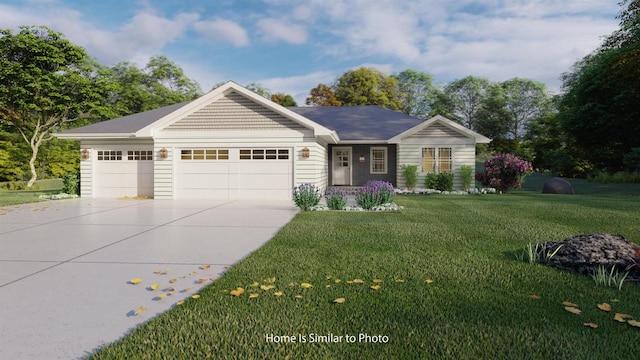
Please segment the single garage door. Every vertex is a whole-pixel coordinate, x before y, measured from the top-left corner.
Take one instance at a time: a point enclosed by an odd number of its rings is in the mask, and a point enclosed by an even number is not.
[[[115,198],[127,196],[153,196],[153,150],[98,150],[95,164],[93,190],[93,196],[97,198]]]
[[[205,149],[179,149],[175,166],[174,187],[176,199],[291,199],[293,172],[291,149],[287,148],[209,148]]]

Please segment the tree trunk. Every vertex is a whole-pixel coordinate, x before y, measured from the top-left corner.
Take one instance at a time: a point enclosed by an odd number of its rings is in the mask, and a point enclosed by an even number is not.
[[[37,173],[35,167],[35,162],[37,157],[39,145],[39,143],[37,143],[31,146],[32,150],[32,156],[29,162],[30,169],[31,173],[31,177],[27,184],[27,188],[31,188],[37,179]]]

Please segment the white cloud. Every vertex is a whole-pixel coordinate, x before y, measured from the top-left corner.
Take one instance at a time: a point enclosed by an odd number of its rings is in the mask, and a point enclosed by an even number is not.
[[[215,41],[224,41],[229,42],[238,47],[249,45],[249,38],[246,31],[239,25],[233,21],[222,19],[216,19],[211,21],[202,21],[194,24],[194,29],[201,35]]]
[[[262,36],[267,41],[283,41],[292,44],[299,45],[305,43],[307,40],[307,33],[302,25],[293,24],[283,21],[270,18],[266,18],[258,21],[256,25]]]
[[[305,106],[305,100],[309,95],[311,89],[315,87],[320,83],[330,83],[339,75],[331,71],[318,71],[307,74],[287,77],[277,77],[264,79],[255,81],[262,84],[268,88],[273,92],[281,92],[292,95],[299,106]]]

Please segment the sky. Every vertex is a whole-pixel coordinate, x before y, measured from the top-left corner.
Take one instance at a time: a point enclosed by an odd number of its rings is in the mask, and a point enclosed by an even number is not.
[[[597,48],[604,37],[619,28],[616,16],[620,8],[614,0],[369,0],[56,0],[0,0],[0,28],[17,30],[20,25],[45,25],[86,49],[90,55],[107,67],[124,61],[136,63],[142,69],[153,55],[164,55],[178,65],[207,92],[216,84],[229,80],[245,85],[252,82],[259,83],[275,92],[291,94],[301,106],[311,90],[320,83],[330,84],[347,70],[371,66],[388,74],[411,69],[431,74],[436,85],[443,86],[447,83],[470,75],[484,77],[496,82],[518,77],[541,81],[554,93],[561,92],[561,73],[569,71],[574,63]]]

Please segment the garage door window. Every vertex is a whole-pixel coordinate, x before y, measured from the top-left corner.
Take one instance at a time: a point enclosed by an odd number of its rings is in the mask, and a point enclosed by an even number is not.
[[[289,149],[240,149],[240,160],[289,160]]]
[[[115,161],[122,160],[122,151],[98,151],[98,159],[96,160],[103,161]]]
[[[130,160],[141,160],[146,161],[153,160],[152,151],[141,151],[135,150],[137,151],[128,151],[127,154],[127,159]]]
[[[186,149],[181,151],[181,160],[229,160],[229,149]]]

